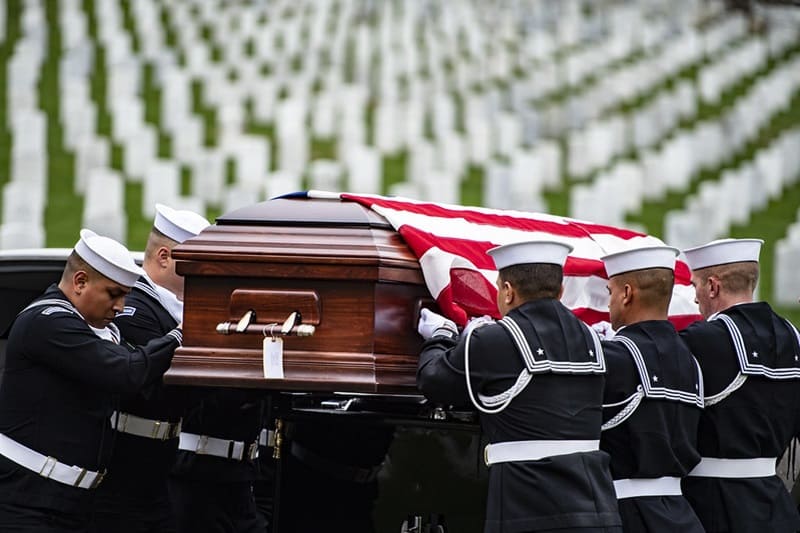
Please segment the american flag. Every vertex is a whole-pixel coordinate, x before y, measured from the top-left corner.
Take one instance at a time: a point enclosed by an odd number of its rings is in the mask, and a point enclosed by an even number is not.
[[[664,245],[660,239],[634,231],[549,214],[462,206],[420,201],[405,198],[309,191],[308,197],[337,199],[356,202],[379,213],[399,232],[418,259],[427,287],[444,314],[458,324],[463,325],[472,317],[484,314],[499,318],[496,302],[496,269],[486,251],[496,246],[528,240],[555,239],[574,246],[564,267],[564,292],[561,301],[587,324],[609,320],[608,308],[607,276],[600,257],[635,247]],[[675,271],[675,284],[669,310],[669,319],[680,329],[701,318],[690,282],[690,272],[686,264],[678,260]]]

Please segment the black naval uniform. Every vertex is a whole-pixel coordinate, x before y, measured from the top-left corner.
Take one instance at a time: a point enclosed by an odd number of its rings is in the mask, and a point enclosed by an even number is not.
[[[604,361],[600,342],[592,332],[556,299],[541,299],[525,303],[513,310],[500,322],[476,328],[469,339],[469,370],[474,393],[479,395],[484,406],[501,405],[515,382],[531,378],[527,385],[514,391],[505,409],[496,414],[481,413],[481,426],[491,445],[516,441],[533,441],[533,445],[546,444],[538,441],[560,441],[565,446],[556,446],[563,451],[570,441],[592,443],[591,450],[560,455],[551,452],[540,459],[495,463],[490,468],[485,533],[516,533],[538,531],[621,531],[607,453],[598,449],[601,428]],[[429,400],[446,404],[466,405],[470,402],[465,382],[465,342],[437,334],[423,344],[417,376],[418,385]],[[527,342],[528,350],[519,342]]]
[[[98,533],[114,532],[119,533],[168,533],[176,530],[167,488],[167,479],[177,451],[182,408],[183,404],[178,401],[176,389],[163,386],[160,380],[137,394],[123,397],[118,410],[112,417],[112,426],[116,429],[115,444],[107,477],[98,491],[97,506],[93,528]],[[162,305],[155,290],[145,277],[140,277],[126,298],[124,310],[114,319],[124,339],[136,345],[143,345],[153,338],[160,336],[174,328],[178,323]],[[152,428],[148,436],[129,432],[136,423],[138,429]]]
[[[773,458],[776,462],[800,428],[800,342],[795,327],[776,314],[766,302],[735,305],[703,322],[696,322],[680,333],[698,359],[704,374],[706,403],[699,430],[699,450],[703,458],[743,459]],[[794,503],[782,482],[777,476],[764,471],[759,477],[726,478],[696,475],[697,471],[683,480],[684,493],[708,532],[792,532],[800,530],[800,519]]]
[[[108,465],[113,439],[109,418],[115,407],[115,394],[130,394],[158,380],[169,366],[175,349],[180,344],[181,332],[175,329],[139,348],[99,339],[57,286],[52,284],[39,300],[20,313],[10,332],[0,388],[0,434],[45,456],[49,456],[66,465],[76,465],[91,472],[102,472]],[[94,490],[72,486],[44,477],[0,455],[0,531],[85,531],[90,519]],[[53,460],[49,459],[40,470],[52,473]],[[90,472],[79,479],[95,477]]]
[[[625,327],[611,340],[603,342],[607,368],[601,446],[611,457],[611,471],[618,493],[620,514],[625,532],[703,533],[703,528],[687,501],[680,493],[680,481],[700,460],[697,444],[697,430],[703,402],[702,376],[694,358],[681,340],[670,322],[653,320],[636,323]]]
[[[292,423],[289,434],[288,452],[281,478],[279,529],[281,533],[344,533],[354,531],[361,533],[374,533],[373,512],[378,493],[377,477],[393,438],[395,428],[388,426],[370,426],[361,422],[320,418]]]
[[[230,445],[225,447],[229,452],[238,454],[234,457],[221,457],[202,452],[202,444],[197,454],[194,450],[179,449],[175,465],[169,480],[169,488],[180,533],[191,533],[201,531],[208,533],[262,533],[266,526],[257,511],[252,488],[257,472],[256,461],[259,435],[262,425],[262,401],[253,397],[250,391],[222,389],[211,393],[184,417],[181,440],[183,449],[188,434],[228,441]]]

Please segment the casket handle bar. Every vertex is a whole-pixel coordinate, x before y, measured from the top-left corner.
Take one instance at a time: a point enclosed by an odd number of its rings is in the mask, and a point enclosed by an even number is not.
[[[237,321],[227,321],[217,324],[216,328],[216,332],[223,335],[238,334],[255,334],[274,337],[281,336],[312,336],[315,332],[315,326],[308,324],[301,324],[302,317],[298,311],[293,311],[282,324],[275,323],[265,324],[258,324],[256,321],[256,314],[254,310],[250,309]]]

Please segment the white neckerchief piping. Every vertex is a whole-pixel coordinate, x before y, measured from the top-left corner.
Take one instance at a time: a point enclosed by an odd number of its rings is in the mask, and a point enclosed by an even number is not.
[[[183,311],[184,303],[176,297],[174,293],[156,283],[145,273],[143,276],[147,283],[143,283],[139,281],[136,282],[135,287],[139,288],[152,297],[157,300],[176,322],[181,323],[183,320]]]

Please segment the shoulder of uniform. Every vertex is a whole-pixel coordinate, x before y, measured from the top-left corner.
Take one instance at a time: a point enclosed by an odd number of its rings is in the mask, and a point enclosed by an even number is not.
[[[151,296],[151,295],[134,287],[134,289],[126,296],[125,303],[126,308],[132,308],[141,311],[145,309],[154,307],[157,303],[157,300]]]
[[[139,280],[134,285],[128,297],[133,297],[143,299],[147,298],[157,300],[158,297],[154,289],[148,284],[143,281]]]
[[[511,333],[498,321],[474,329],[471,335],[471,338],[480,340],[492,343],[507,340],[511,343]]]
[[[626,346],[621,341],[610,339],[601,340],[601,344],[603,348],[603,352],[606,362],[613,364],[618,362],[627,365],[630,361],[630,354]]]
[[[78,315],[77,311],[70,301],[60,298],[43,298],[33,302],[20,312],[20,315],[29,314],[29,316],[49,316],[59,314]]]
[[[43,307],[39,314],[46,316],[52,315],[56,313],[64,313],[75,314],[73,310],[68,308],[56,305],[51,306]]]

